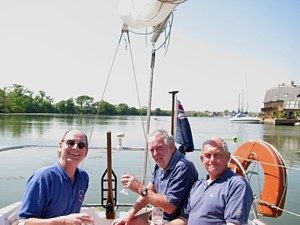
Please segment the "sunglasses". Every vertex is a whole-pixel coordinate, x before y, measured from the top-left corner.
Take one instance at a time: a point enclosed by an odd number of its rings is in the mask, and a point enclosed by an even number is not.
[[[83,149],[83,148],[87,147],[87,144],[83,142],[78,142],[76,143],[75,140],[70,139],[68,140],[62,140],[63,143],[64,141],[67,145],[72,147],[76,144],[77,144],[77,145],[79,149]]]

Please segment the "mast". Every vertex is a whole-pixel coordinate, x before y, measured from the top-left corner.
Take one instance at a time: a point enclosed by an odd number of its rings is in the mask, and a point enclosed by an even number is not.
[[[245,86],[246,90],[246,97],[245,95],[246,103],[246,111],[248,114],[248,109],[249,111],[248,106],[248,90],[247,85],[248,87],[247,80],[247,73],[245,76],[246,88]]]
[[[172,101],[171,116],[171,134],[174,135],[174,125],[175,109],[175,95],[179,92],[177,91],[171,91],[168,93],[172,94]]]
[[[145,186],[146,177],[147,173],[147,166],[148,152],[148,148],[147,135],[149,134],[150,128],[151,111],[152,99],[152,95],[153,79],[154,75],[155,57],[155,51],[154,49],[152,50],[150,72],[149,91],[148,99],[147,116],[147,121],[145,139],[144,158],[143,177],[142,182]]]
[[[144,167],[142,182],[145,184],[146,176],[146,172],[148,156],[148,145],[147,136],[150,130],[151,105],[152,103],[152,90],[154,74],[155,58],[156,51],[166,44],[170,37],[170,29],[161,45],[157,48],[155,48],[156,43],[160,36],[166,29],[169,21],[170,22],[168,27],[171,29],[172,21],[171,19],[174,11],[177,6],[187,0],[173,0],[158,2],[154,1],[150,3],[149,1],[137,0],[136,1],[128,0],[126,1],[120,1],[119,13],[124,23],[128,26],[135,28],[141,28],[152,27],[151,38],[152,47],[151,60],[150,82],[149,87],[148,105],[147,112],[147,121],[146,130],[144,130],[145,140]],[[148,10],[143,10],[138,6],[146,7]],[[138,2],[138,4],[134,3]]]
[[[241,111],[241,107],[240,98],[240,94],[237,96],[239,97],[238,100],[238,113],[242,112]]]
[[[155,58],[156,54],[156,50],[154,47],[158,39],[162,32],[165,28],[167,22],[170,15],[168,15],[166,19],[162,22],[153,28],[154,33],[151,40],[153,48],[152,49],[151,59],[150,70],[149,92],[148,99],[147,118],[147,122],[146,129],[144,158],[143,178],[142,180],[143,184],[145,184],[146,178],[147,168],[148,152],[148,148],[147,135],[149,134],[150,128],[151,109],[152,103],[152,91],[154,74]]]

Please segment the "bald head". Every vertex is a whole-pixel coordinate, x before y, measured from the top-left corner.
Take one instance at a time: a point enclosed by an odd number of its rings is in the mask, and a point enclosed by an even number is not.
[[[74,134],[83,135],[85,138],[85,142],[88,147],[88,140],[87,136],[83,131],[75,129],[70,129],[72,130],[67,130],[64,134],[62,138],[62,140],[65,140],[67,136],[71,136],[71,138]]]
[[[202,146],[202,148],[203,150],[206,145],[216,146],[220,151],[225,153],[229,152],[227,144],[223,139],[217,137],[213,137],[209,139],[204,142]]]

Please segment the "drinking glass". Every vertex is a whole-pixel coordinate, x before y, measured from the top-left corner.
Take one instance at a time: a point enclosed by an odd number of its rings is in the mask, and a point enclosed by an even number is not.
[[[164,210],[161,208],[157,207],[153,207],[152,212],[152,221],[154,225],[163,225],[163,218]]]
[[[121,189],[119,193],[124,195],[128,195],[128,189],[123,187],[122,190]],[[130,172],[126,172],[121,176],[128,175],[132,175],[134,174]]]
[[[128,189],[123,187],[120,191],[119,193],[127,196],[128,194]]]

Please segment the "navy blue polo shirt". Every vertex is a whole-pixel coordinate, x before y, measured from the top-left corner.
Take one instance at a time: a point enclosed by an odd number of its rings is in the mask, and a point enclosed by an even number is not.
[[[26,187],[23,197],[21,209],[19,213],[19,219],[34,217],[37,218],[50,218],[75,213],[79,213],[86,193],[88,188],[89,177],[87,173],[78,167],[75,174],[75,182],[72,183],[71,179],[62,167],[60,163],[57,163],[56,165],[39,169],[39,170],[32,175],[28,181]]]
[[[193,163],[186,158],[183,154],[176,150],[167,169],[165,171],[157,165],[155,166],[154,171],[150,180],[154,185],[156,189],[157,193],[161,194],[166,195],[168,201],[177,208],[175,212],[171,214],[164,213],[164,223],[176,218],[180,215],[181,208],[189,194],[190,190],[195,182],[198,180],[198,173]]]

